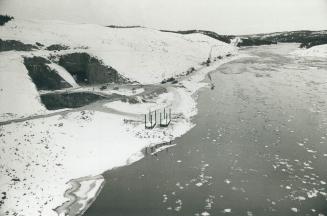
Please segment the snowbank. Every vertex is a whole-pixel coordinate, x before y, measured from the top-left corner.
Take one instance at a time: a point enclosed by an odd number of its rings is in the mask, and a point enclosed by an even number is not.
[[[314,57],[323,58],[327,58],[327,44],[323,45],[320,45],[312,47],[308,49],[302,49],[292,52],[291,54],[304,57]]]

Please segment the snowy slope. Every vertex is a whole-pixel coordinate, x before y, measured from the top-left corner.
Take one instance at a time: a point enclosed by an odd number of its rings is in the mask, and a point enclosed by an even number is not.
[[[1,27],[0,38],[4,40],[18,40],[30,44],[41,43],[47,46],[55,44],[62,44],[73,48],[88,47],[87,52],[94,55],[105,62],[104,63],[114,68],[123,75],[133,80],[143,83],[157,83],[164,79],[184,72],[191,67],[195,66],[204,61],[208,58],[210,50],[213,46],[213,55],[224,55],[230,52],[235,52],[235,48],[225,43],[201,34],[197,34],[183,35],[159,31],[146,28],[111,28],[97,25],[85,24],[76,24],[58,21],[30,21],[16,19]]]
[[[1,103],[0,108],[0,119],[4,120],[11,117],[16,117],[10,115],[16,115],[21,116],[35,114],[40,112],[45,111],[45,107],[41,104],[38,92],[33,83],[30,79],[27,71],[23,63],[23,59],[18,53],[12,52],[0,53],[0,99]]]
[[[46,57],[59,55],[76,52],[86,52],[103,61],[103,63],[114,68],[122,75],[134,81],[146,84],[158,83],[164,79],[184,73],[192,67],[198,68],[202,62],[206,61],[210,54],[212,58],[225,55],[236,52],[236,48],[230,45],[201,34],[196,34],[184,35],[159,31],[157,30],[145,28],[111,28],[97,25],[87,24],[76,24],[59,21],[47,21],[25,20],[15,19],[0,27],[0,39],[5,40],[17,40],[27,44],[33,44],[40,43],[45,45],[38,50],[23,52],[1,52],[0,85],[2,87],[1,96],[0,121],[8,119],[12,116],[21,117],[27,115],[32,115],[44,109],[39,100],[38,94],[27,73],[20,56],[41,56]],[[49,64],[50,68],[57,70],[58,74],[74,87],[78,86],[71,75],[63,68],[55,64]],[[49,51],[44,48],[55,44],[62,44],[70,47],[70,50],[54,51]],[[13,84],[18,82],[22,83],[19,87]],[[29,106],[25,106],[27,99],[29,102]]]
[[[79,86],[74,79],[71,74],[67,72],[64,68],[56,64],[48,64],[48,66],[52,69],[53,69],[66,81],[73,87],[77,87]]]
[[[304,49],[298,50],[292,53],[293,54],[298,56],[307,57],[312,57],[327,58],[327,44],[325,45],[321,45],[312,47],[308,49]]]

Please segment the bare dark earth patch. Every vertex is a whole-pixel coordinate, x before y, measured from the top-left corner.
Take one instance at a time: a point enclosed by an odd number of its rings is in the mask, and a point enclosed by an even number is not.
[[[71,85],[64,80],[61,76],[56,73],[56,71],[51,69],[47,64],[51,63],[50,61],[44,58],[40,57],[25,57],[24,60],[25,67],[27,68],[28,72],[29,75],[36,86],[38,90],[57,90],[59,89],[71,87]]]
[[[1,40],[0,38],[0,52],[10,51],[14,50],[15,51],[31,51],[35,49],[38,49],[38,47],[34,45],[30,44],[25,44],[19,41],[13,40]]]
[[[84,106],[94,102],[102,99],[106,99],[106,97],[99,95],[91,93],[85,92],[77,92],[75,93],[54,93],[44,94],[40,96],[42,102],[48,110],[54,110],[66,108],[76,108]]]
[[[68,46],[60,44],[55,44],[51,45],[47,47],[46,46],[46,50],[53,51],[68,50],[69,48]]]
[[[99,60],[93,57],[86,53],[73,53],[61,56],[59,60],[59,64],[67,70],[74,78],[78,84],[93,84],[114,83],[126,83],[130,82],[129,80],[118,73],[114,68],[106,66]]]

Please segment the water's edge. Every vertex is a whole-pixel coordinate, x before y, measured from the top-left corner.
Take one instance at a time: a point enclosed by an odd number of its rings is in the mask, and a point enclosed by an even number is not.
[[[92,204],[96,199],[100,193],[105,184],[105,180],[103,176],[102,175],[99,175],[95,176],[91,176],[74,179],[73,179],[66,183],[72,186],[65,192],[64,197],[70,200],[66,201],[66,202],[54,209],[57,213],[59,216],[63,215],[75,215],[73,216],[83,215],[85,212]],[[85,194],[87,198],[83,197],[84,198],[80,197],[76,194],[81,188],[82,184],[86,184],[89,186],[89,190]],[[88,197],[90,190],[92,193],[92,190],[95,190],[95,195],[90,195],[92,196]],[[80,208],[80,202],[84,202],[84,207]],[[97,187],[96,185],[97,181],[99,185]]]
[[[102,173],[101,175],[83,177],[76,179],[72,179],[66,183],[72,186],[65,192],[64,196],[70,200],[57,207],[55,210],[59,216],[80,216],[84,214],[96,199],[100,193],[105,184],[105,180]],[[205,80],[207,75],[208,75],[223,65],[231,62],[241,58],[248,57],[247,55],[236,54],[236,55],[230,57],[219,62],[215,62],[211,65],[207,67],[202,68],[192,75],[191,76],[194,80],[190,81],[193,83],[198,84],[205,81],[205,85],[199,85],[196,89],[192,89],[192,98],[195,102],[197,108],[197,98],[200,91],[205,88],[210,88],[210,82]],[[140,151],[135,153],[131,158],[127,159],[127,164],[124,166],[127,166],[145,157],[150,156],[156,156],[159,152],[164,150],[168,151],[169,148],[175,146],[174,141],[177,137],[173,137],[175,138],[168,142],[157,143],[159,144],[155,143],[149,146],[144,147]],[[97,191],[95,196],[89,198],[89,201],[87,201],[87,205],[82,209],[74,209],[76,204],[77,206],[80,201],[83,201],[83,198],[77,196],[76,194],[79,190],[83,182],[92,180],[97,181],[95,180],[102,179],[103,181]],[[193,118],[197,115],[197,111],[196,113],[188,119],[192,122],[192,126],[188,127],[190,128],[181,135],[182,136],[189,132],[195,125],[193,122]],[[106,170],[103,174],[111,170],[117,169],[120,167],[116,167]],[[188,77],[182,77],[185,78],[190,78]]]

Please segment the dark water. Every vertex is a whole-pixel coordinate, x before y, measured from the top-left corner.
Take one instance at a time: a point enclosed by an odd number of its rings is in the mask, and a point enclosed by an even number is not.
[[[204,89],[199,93],[198,102],[199,113],[194,119],[196,126],[184,136],[175,140],[176,146],[160,153],[156,156],[148,156],[132,165],[107,172],[105,176],[107,183],[96,201],[86,213],[87,216],[145,216],[178,215],[258,215],[262,216],[271,215],[281,216],[296,215],[327,215],[326,187],[327,175],[327,62],[322,60],[311,61],[302,59],[291,58],[286,54],[294,49],[296,45],[279,45],[245,49],[242,52],[255,56],[238,60],[224,65],[210,75],[215,86],[214,90]]]

